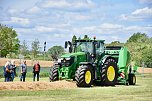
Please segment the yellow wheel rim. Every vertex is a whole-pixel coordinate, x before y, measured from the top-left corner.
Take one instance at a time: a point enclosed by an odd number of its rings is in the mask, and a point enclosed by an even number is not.
[[[107,76],[109,81],[113,81],[115,77],[115,71],[113,66],[109,66],[107,72]]]
[[[88,85],[90,83],[91,79],[91,72],[89,71],[88,70],[85,74],[85,81]]]
[[[133,84],[135,84],[136,80],[134,75],[133,78]]]

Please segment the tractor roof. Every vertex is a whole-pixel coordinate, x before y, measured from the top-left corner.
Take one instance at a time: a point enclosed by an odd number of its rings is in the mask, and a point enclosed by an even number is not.
[[[89,40],[91,39],[87,40],[79,39],[81,40],[75,40],[75,42],[94,42],[94,40]],[[95,40],[95,42],[100,42],[104,43],[105,40]]]
[[[106,46],[106,50],[119,50],[124,46]]]

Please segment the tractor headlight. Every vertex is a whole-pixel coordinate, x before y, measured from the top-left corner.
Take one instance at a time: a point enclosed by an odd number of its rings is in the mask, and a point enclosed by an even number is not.
[[[72,58],[66,58],[66,60],[70,60]]]

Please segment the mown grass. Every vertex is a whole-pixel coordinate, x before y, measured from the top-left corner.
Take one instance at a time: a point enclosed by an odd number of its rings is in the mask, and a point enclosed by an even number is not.
[[[108,101],[151,101],[152,99],[152,74],[145,74],[144,77],[140,75],[137,75],[137,84],[134,86],[117,85],[116,87],[100,87],[82,88],[64,89],[49,90],[41,91],[0,91],[0,100],[3,101],[43,101],[94,101],[103,101],[101,100]],[[42,80],[46,80],[45,78]]]
[[[49,76],[47,77],[40,77],[40,81],[48,81],[49,83]],[[33,82],[33,76],[29,77],[25,77],[27,78],[25,80],[29,82]],[[20,75],[19,77],[15,77],[13,82],[20,81]],[[0,82],[4,82],[4,78],[0,78]],[[37,78],[36,77],[36,79],[37,79]]]

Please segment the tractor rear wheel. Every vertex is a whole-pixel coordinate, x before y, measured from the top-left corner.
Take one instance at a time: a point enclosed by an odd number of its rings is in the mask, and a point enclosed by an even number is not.
[[[83,66],[80,66],[77,70],[75,75],[76,85],[79,87],[90,87],[93,83],[93,71],[91,67],[86,65],[81,65]]]
[[[117,64],[115,60],[111,58],[107,59],[104,63],[104,64],[101,69],[101,84],[105,85],[106,86],[114,86],[116,84],[118,75],[118,69]]]
[[[55,81],[59,80],[58,67],[59,66],[55,66],[51,69],[50,70],[50,83],[51,81]]]
[[[129,77],[128,75],[129,80],[127,81],[129,81],[129,85],[135,85],[136,83],[136,78],[135,74],[129,74]]]

